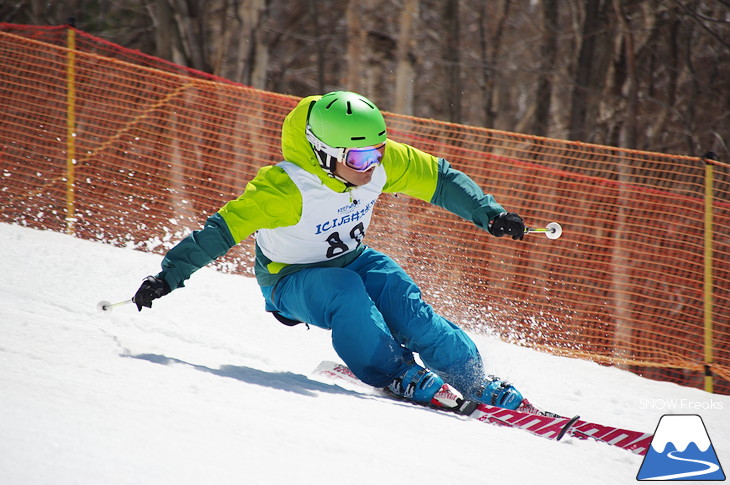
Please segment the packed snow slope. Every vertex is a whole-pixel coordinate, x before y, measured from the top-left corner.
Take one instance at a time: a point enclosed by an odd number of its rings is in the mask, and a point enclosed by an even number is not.
[[[331,348],[329,332],[316,328],[285,327],[266,314],[254,279],[202,269],[183,287],[139,313],[132,305],[117,306],[110,314],[96,311],[99,300],[123,301],[132,295],[144,276],[158,272],[160,256],[78,239],[62,234],[0,224],[0,253],[4,258],[0,286],[0,481],[3,485],[76,484],[446,484],[632,484],[643,458],[599,443],[568,438],[558,442],[375,396],[366,390],[346,389],[310,374],[322,359],[339,360]],[[653,432],[662,414],[701,414],[725,472],[730,471],[730,398],[645,379],[623,371],[573,359],[558,358],[501,342],[484,335],[473,335],[492,372],[512,379],[531,400],[559,413],[582,415],[584,419]]]

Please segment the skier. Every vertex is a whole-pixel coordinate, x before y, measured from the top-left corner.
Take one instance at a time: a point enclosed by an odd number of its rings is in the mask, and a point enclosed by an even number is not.
[[[285,161],[261,168],[240,197],[225,204],[217,213],[208,218],[203,228],[184,238],[164,256],[161,273],[146,278],[132,299],[138,308],[151,307],[153,300],[181,287],[193,272],[226,253],[230,248],[255,233],[256,245],[255,273],[268,309],[280,322],[291,325],[303,322],[330,330],[333,348],[361,381],[415,402],[452,406],[448,392],[454,388],[469,400],[511,409],[530,406],[515,387],[501,379],[485,375],[482,359],[473,341],[461,328],[438,314],[422,300],[419,288],[394,260],[362,243],[380,193],[402,193],[442,207],[499,237],[506,235],[522,240],[525,229],[524,221],[515,213],[506,212],[491,195],[486,195],[469,176],[451,167],[447,161],[387,138],[385,119],[372,101],[353,92],[338,91],[302,99],[284,119],[282,130],[282,152]],[[416,364],[413,353],[418,353],[425,367]]]

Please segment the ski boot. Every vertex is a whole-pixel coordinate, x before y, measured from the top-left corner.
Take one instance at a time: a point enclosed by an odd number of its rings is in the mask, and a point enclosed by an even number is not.
[[[522,407],[523,401],[529,406],[532,406],[523,397],[521,393],[511,383],[490,375],[483,384],[467,396],[468,401],[469,400],[484,404],[514,410]]]
[[[418,403],[451,410],[459,407],[464,401],[460,393],[448,384],[444,383],[443,379],[433,372],[414,363],[399,377],[386,387],[386,391],[396,396],[417,402]]]

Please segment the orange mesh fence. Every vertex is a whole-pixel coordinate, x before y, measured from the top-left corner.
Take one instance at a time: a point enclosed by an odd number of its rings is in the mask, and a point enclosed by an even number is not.
[[[456,167],[469,174],[509,210],[520,213],[533,228],[558,220],[565,231],[560,239],[550,240],[536,233],[519,242],[494,238],[439,208],[402,196],[383,195],[368,235],[369,244],[390,254],[412,275],[436,309],[457,322],[533,348],[622,367],[649,377],[703,388],[706,374],[713,374],[714,391],[730,395],[730,202],[730,166],[721,162],[584,144],[386,114],[391,137],[448,159]],[[298,99],[256,90],[127,50],[78,31],[63,27],[45,28],[0,24],[0,103],[4,112],[0,122],[0,221],[70,233],[85,238],[162,253],[230,199],[236,197],[261,166],[280,161],[280,124]],[[216,264],[222,270],[252,275],[253,241],[245,241]],[[709,174],[712,185],[712,265],[705,264],[706,184]],[[708,268],[712,273],[712,291],[704,291]],[[705,307],[712,296],[712,319],[706,318]]]

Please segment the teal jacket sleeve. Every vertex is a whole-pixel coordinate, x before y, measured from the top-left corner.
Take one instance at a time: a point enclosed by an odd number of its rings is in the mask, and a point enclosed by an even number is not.
[[[171,290],[184,286],[184,282],[196,271],[221,256],[227,253],[229,249],[236,244],[226,222],[220,214],[216,213],[207,219],[203,229],[193,232],[168,251],[162,262],[162,270],[156,277],[165,279]]]
[[[488,231],[490,221],[505,210],[491,195],[485,194],[479,186],[472,179],[462,172],[453,168],[445,159],[438,159],[438,175],[436,189],[430,202],[443,208],[467,220],[471,221],[479,227]]]

